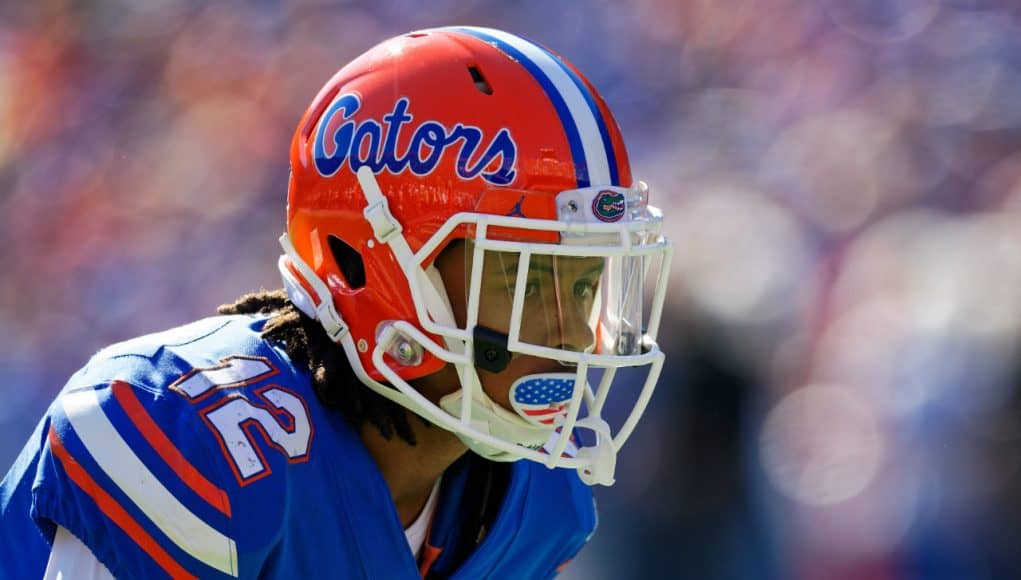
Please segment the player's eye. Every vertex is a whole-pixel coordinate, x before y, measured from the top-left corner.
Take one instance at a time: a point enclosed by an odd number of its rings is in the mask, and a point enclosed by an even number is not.
[[[596,282],[589,280],[580,280],[574,284],[574,296],[579,299],[589,300],[594,296],[596,288]]]

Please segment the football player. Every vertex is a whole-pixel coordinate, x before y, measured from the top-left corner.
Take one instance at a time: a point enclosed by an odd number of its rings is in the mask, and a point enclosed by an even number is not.
[[[582,548],[597,524],[590,485],[614,483],[615,454],[630,434],[648,402],[665,356],[654,341],[664,298],[670,248],[644,183],[633,180],[622,136],[604,101],[573,66],[540,45],[500,30],[460,27],[417,31],[383,42],[338,71],[312,101],[293,136],[286,230],[278,263],[285,289],[251,294],[220,308],[221,315],[105,348],[74,374],[51,406],[0,487],[0,567],[4,578],[273,578],[550,577]],[[624,392],[608,404],[611,388]]]

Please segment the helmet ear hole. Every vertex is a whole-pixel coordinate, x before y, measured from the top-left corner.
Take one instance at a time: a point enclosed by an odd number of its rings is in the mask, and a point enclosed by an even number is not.
[[[328,240],[331,251],[338,266],[348,285],[352,289],[359,289],[365,286],[365,271],[364,262],[358,251],[335,235],[329,235]]]

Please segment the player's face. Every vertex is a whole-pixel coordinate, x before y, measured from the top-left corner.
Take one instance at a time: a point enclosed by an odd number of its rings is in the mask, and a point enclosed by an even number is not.
[[[517,289],[524,295],[521,322],[512,320],[513,301],[521,258],[518,253],[487,251],[484,258],[479,301],[478,325],[508,335],[519,325],[519,340],[527,344],[573,351],[586,351],[594,346],[595,312],[600,281],[605,260],[601,258],[556,257],[545,255],[533,255],[529,261],[525,282]],[[514,353],[506,369],[496,373],[478,369],[483,388],[492,399],[510,410],[509,391],[514,381],[524,375],[566,370],[555,360]],[[468,300],[467,291],[471,274],[472,245],[468,242],[453,248],[436,261],[445,282],[457,322],[463,328],[466,324]]]

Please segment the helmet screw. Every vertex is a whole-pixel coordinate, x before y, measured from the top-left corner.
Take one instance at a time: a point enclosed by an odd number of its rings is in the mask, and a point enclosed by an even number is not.
[[[484,351],[484,357],[487,361],[491,362],[495,361],[498,357],[498,353],[495,349],[489,348]]]
[[[414,348],[408,341],[402,341],[398,343],[396,350],[398,357],[401,361],[406,363],[414,358],[416,353]]]
[[[569,201],[567,205],[568,209],[572,212],[577,212],[578,210],[578,205],[576,201],[572,200],[570,201]]]
[[[406,367],[412,366],[416,366],[422,363],[424,354],[422,347],[416,342],[399,331],[393,335],[386,337],[386,341],[381,341],[382,334],[391,327],[392,321],[385,321],[377,327],[377,340],[384,344],[386,349],[386,353],[399,364]]]

